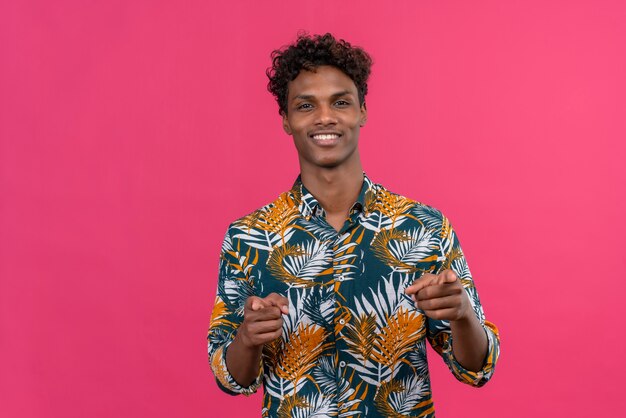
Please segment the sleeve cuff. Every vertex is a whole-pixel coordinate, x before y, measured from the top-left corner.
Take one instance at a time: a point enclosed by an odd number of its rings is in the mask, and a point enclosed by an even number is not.
[[[232,341],[229,341],[215,350],[210,359],[210,363],[218,385],[223,391],[232,395],[242,394],[248,396],[256,392],[262,383],[263,377],[263,370],[262,363],[259,364],[259,372],[256,378],[248,387],[244,387],[238,384],[227,369],[226,362],[226,353],[228,348]]]
[[[487,383],[491,378],[495,370],[495,365],[499,356],[499,331],[495,325],[487,321],[483,324],[488,340],[488,352],[481,370],[476,372],[465,369],[455,358],[452,349],[452,336],[448,334],[442,346],[442,355],[451,371],[458,380],[462,382],[476,387],[480,387]]]

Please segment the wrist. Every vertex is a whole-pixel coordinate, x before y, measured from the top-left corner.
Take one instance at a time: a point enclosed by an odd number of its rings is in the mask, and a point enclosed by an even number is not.
[[[455,320],[450,321],[452,326],[452,324],[455,324],[461,326],[470,325],[475,322],[477,318],[470,304],[467,307],[461,315]]]

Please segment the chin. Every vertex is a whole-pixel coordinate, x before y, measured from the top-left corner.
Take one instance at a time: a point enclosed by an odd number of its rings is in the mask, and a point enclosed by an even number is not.
[[[338,159],[325,158],[327,159],[322,159],[315,161],[315,165],[319,167],[326,168],[335,168],[341,165],[343,161]]]

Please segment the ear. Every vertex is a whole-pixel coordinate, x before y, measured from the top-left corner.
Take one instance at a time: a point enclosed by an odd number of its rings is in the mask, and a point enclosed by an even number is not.
[[[360,119],[359,123],[360,127],[362,127],[366,124],[367,120],[367,111],[365,102],[361,105],[360,112]]]
[[[289,135],[292,135],[292,130],[291,130],[287,116],[287,114],[283,111],[281,111],[282,121],[283,128],[285,132]]]

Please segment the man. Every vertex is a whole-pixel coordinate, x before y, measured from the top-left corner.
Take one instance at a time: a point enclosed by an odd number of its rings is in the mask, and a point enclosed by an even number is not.
[[[426,339],[443,358],[457,380],[480,387],[492,376],[499,351],[498,330],[485,319],[464,255],[449,221],[437,210],[388,191],[364,176],[358,149],[359,130],[368,120],[365,99],[371,60],[366,52],[328,34],[321,36],[300,35],[295,44],[273,53],[273,67],[268,70],[269,90],[276,96],[285,132],[292,136],[299,155],[300,175],[291,189],[273,202],[230,225],[222,247],[218,290],[208,335],[210,363],[220,388],[231,394],[253,394],[262,383],[265,389],[263,417],[341,416],[364,417],[434,416],[426,357]]]

